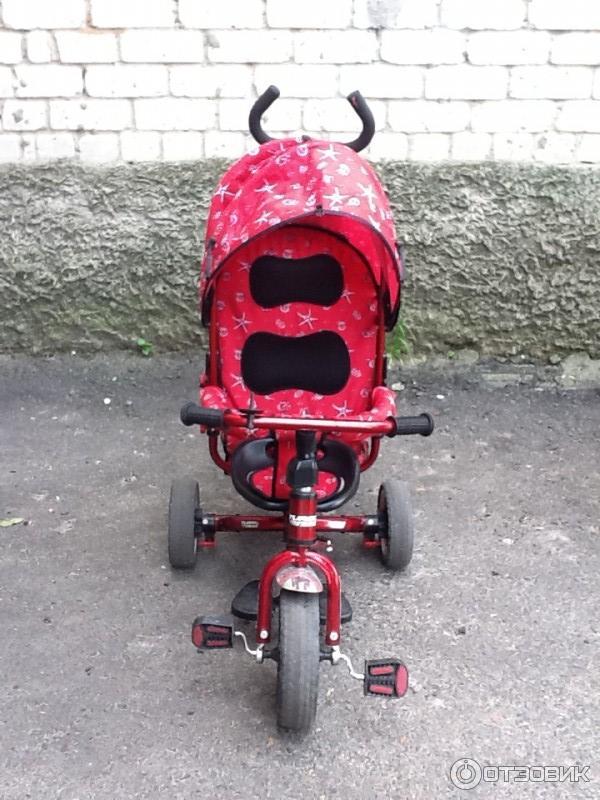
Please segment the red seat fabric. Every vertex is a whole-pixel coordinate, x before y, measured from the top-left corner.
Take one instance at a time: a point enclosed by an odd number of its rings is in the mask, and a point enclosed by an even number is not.
[[[308,417],[330,419],[384,420],[395,413],[394,392],[376,384],[377,339],[380,303],[372,276],[361,255],[343,240],[328,231],[300,225],[291,225],[263,234],[232,255],[220,271],[216,281],[210,325],[216,325],[218,350],[210,356],[217,359],[219,385],[208,385],[205,377],[201,390],[201,404],[209,407],[243,409],[250,407],[251,395],[242,375],[242,351],[249,336],[256,333],[268,333],[291,337],[305,336],[320,331],[334,331],[344,340],[350,359],[350,372],[344,387],[334,394],[325,395],[297,388],[291,388],[253,397],[255,407],[272,416]],[[286,259],[299,259],[322,254],[330,255],[342,265],[343,289],[337,301],[327,307],[315,303],[295,302],[265,309],[255,303],[251,295],[249,273],[255,260],[267,254]],[[285,484],[285,464],[279,464],[276,482],[271,469],[255,474],[253,483],[266,495],[288,496]],[[360,434],[332,434],[351,444],[361,462],[368,454],[370,437]],[[320,473],[318,494],[322,497],[332,492],[337,484],[336,478]],[[242,428],[228,432],[224,443],[230,452],[248,435]],[[281,449],[291,455],[290,445],[283,447],[283,439],[290,440],[290,434],[278,433]]]
[[[325,396],[298,389],[278,391],[270,395],[255,395],[255,402],[260,409],[270,414],[332,418],[345,418],[368,410],[375,381],[378,311],[377,291],[369,271],[360,255],[342,240],[326,231],[295,225],[270,232],[250,242],[225,264],[217,280],[212,321],[217,328],[219,340],[218,362],[221,387],[230,398],[229,404],[236,408],[247,408],[250,402],[250,393],[241,375],[241,356],[243,346],[250,333],[265,332],[286,336],[301,336],[319,331],[329,330],[337,333],[344,339],[350,353],[351,373],[346,385],[336,394]],[[338,260],[343,270],[344,288],[340,298],[333,306],[325,307],[310,303],[292,303],[272,308],[262,308],[253,302],[249,286],[249,271],[254,260],[265,254],[294,259],[322,253],[330,254]]]

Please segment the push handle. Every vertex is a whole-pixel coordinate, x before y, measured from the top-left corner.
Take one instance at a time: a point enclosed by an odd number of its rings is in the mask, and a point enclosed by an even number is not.
[[[350,148],[358,153],[367,147],[373,138],[375,131],[375,123],[373,115],[365,99],[359,91],[354,91],[346,97],[360,119],[363,127],[361,132],[356,139],[345,144]]]
[[[258,98],[252,106],[249,116],[249,129],[251,134],[257,143],[262,144],[273,140],[263,129],[261,122],[262,116],[266,111],[280,95],[280,91],[276,86],[270,85]]]
[[[222,428],[224,419],[224,413],[221,409],[208,408],[202,407],[193,402],[188,402],[181,408],[180,417],[182,423],[187,426],[200,425],[210,429]]]
[[[416,435],[428,436],[432,434],[434,429],[434,421],[432,416],[428,413],[423,413],[417,416],[401,416],[391,418],[395,425],[395,430],[387,435],[393,437],[399,435]]]
[[[370,144],[375,132],[375,124],[373,115],[365,99],[359,91],[353,91],[347,98],[352,107],[362,122],[362,130],[358,137],[345,145],[356,152],[360,152]],[[275,85],[270,85],[257,99],[251,109],[249,116],[249,131],[258,144],[263,144],[274,139],[263,130],[261,120],[262,116],[280,95],[280,91]]]

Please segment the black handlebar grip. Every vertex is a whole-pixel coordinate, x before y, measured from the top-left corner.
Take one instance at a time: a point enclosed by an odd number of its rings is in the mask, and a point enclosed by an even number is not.
[[[258,98],[252,106],[249,116],[249,129],[251,134],[257,143],[262,144],[273,140],[263,129],[261,123],[262,116],[265,112],[280,95],[280,91],[275,85],[270,85]]]
[[[223,426],[224,414],[223,410],[202,407],[193,402],[188,402],[181,407],[180,416],[181,421],[185,426],[200,425],[210,429],[219,428]]]
[[[368,146],[373,138],[375,131],[375,123],[373,115],[365,99],[359,91],[354,91],[346,97],[350,103],[362,122],[363,128],[361,132],[357,138],[346,145],[358,153]]]
[[[413,417],[409,416],[394,417],[395,427],[395,431],[387,435],[391,437],[399,435],[411,435],[416,434],[424,436],[430,436],[434,430],[434,421],[432,416],[428,413],[423,413],[418,416]]]

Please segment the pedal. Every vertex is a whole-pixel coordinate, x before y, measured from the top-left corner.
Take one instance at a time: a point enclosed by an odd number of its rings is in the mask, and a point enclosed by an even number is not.
[[[363,685],[365,695],[374,695],[395,698],[404,696],[408,688],[408,669],[403,663],[395,659],[385,659],[381,660],[369,660],[365,661]]]
[[[200,650],[219,649],[229,648],[233,647],[234,625],[232,615],[204,615],[196,618],[193,623],[192,628],[192,641],[195,647]]]

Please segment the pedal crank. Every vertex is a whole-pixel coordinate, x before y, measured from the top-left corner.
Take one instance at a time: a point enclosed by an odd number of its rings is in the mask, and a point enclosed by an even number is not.
[[[269,654],[264,651],[264,644],[258,644],[254,650],[249,647],[248,641],[246,635],[241,631],[234,631],[234,635],[242,639],[245,651],[250,655],[254,657],[257,663],[262,663],[265,657],[270,657]]]

